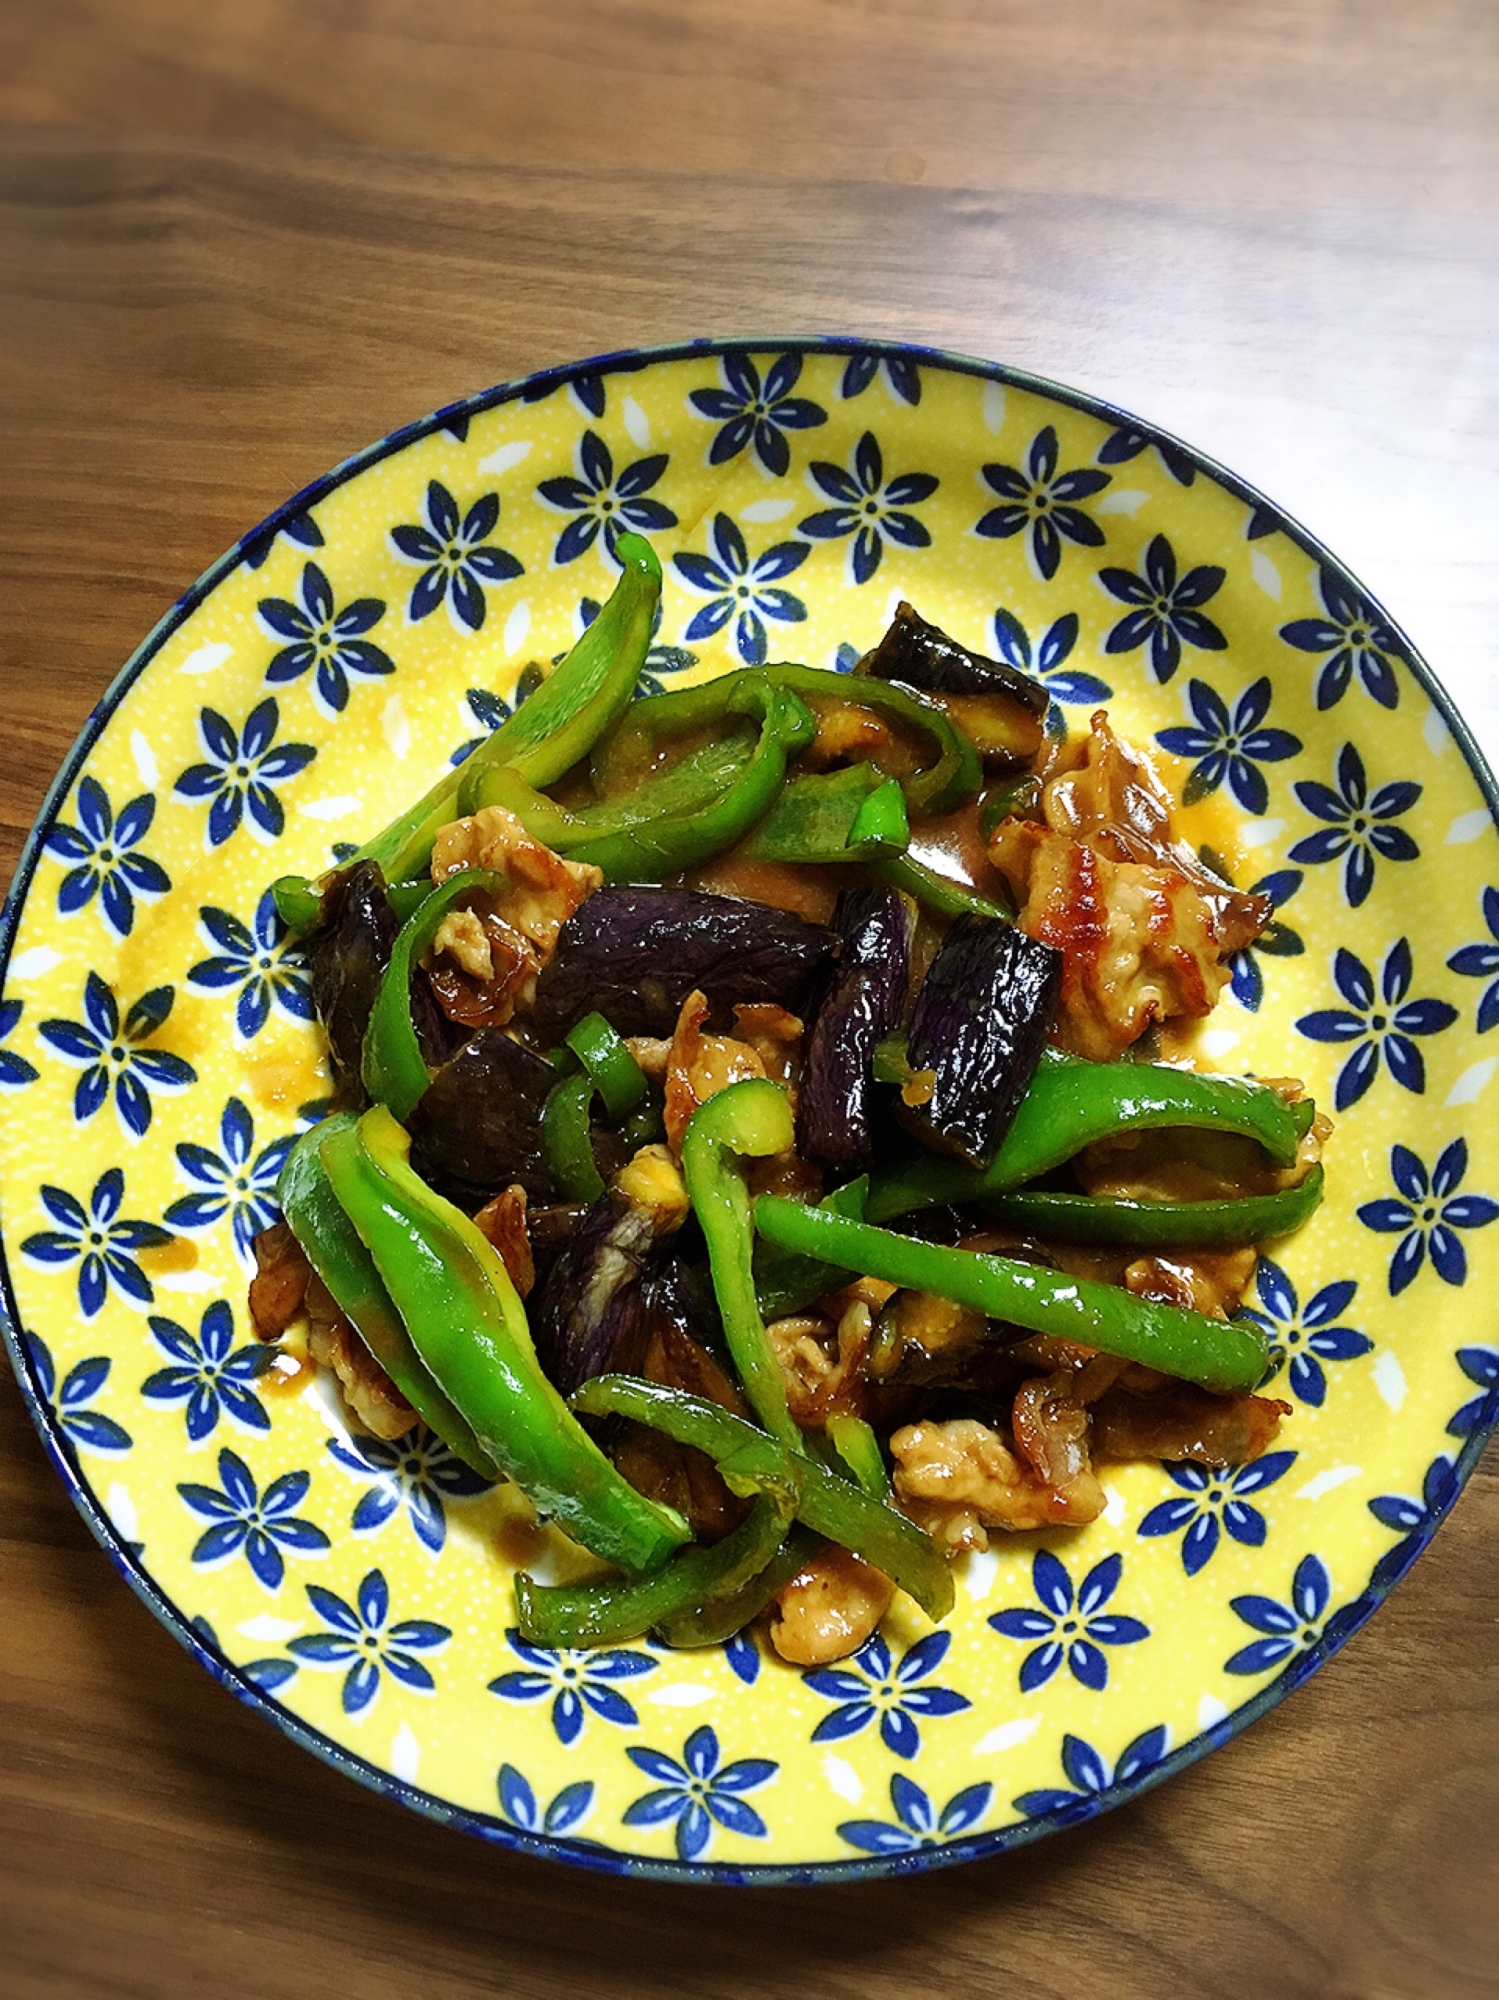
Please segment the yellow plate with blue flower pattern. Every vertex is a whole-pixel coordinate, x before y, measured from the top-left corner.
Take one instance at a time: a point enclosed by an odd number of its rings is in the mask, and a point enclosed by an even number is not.
[[[394,435],[292,499],[194,586],[131,660],[64,766],[23,858],[1,933],[3,1307],[16,1371],[64,1481],[127,1580],[226,1687],[333,1764],[405,1803],[499,1843],[617,1872],[744,1883],[897,1874],[1009,1847],[1122,1802],[1220,1744],[1305,1678],[1368,1616],[1436,1529],[1499,1414],[1499,1353],[1483,1301],[1499,1282],[1499,1125],[1482,1115],[1499,1057],[1499,927],[1493,780],[1442,690],[1382,610],[1326,550],[1242,482],[1132,416],[990,363],[876,341],[713,341],[580,363],[482,394]],[[566,1575],[570,1558],[511,1488],[487,1489],[423,1430],[389,1445],[355,1434],[321,1385],[278,1389],[246,1320],[251,1237],[271,1218],[279,1162],[329,1092],[304,976],[267,895],[275,875],[322,872],[500,721],[526,663],[560,656],[611,588],[623,528],[652,536],[668,578],[650,682],[671,687],[776,656],[847,668],[904,596],[964,641],[1040,676],[1073,727],[1101,704],[1208,813],[1233,879],[1272,898],[1275,923],[1239,960],[1201,1045],[1224,1069],[1304,1076],[1336,1119],[1321,1213],[1260,1265],[1252,1298],[1293,1413],[1269,1455],[1230,1472],[1142,1463],[1107,1469],[1105,1514],[1085,1530],[1009,1537],[959,1566],[957,1611],[940,1630],[903,1602],[862,1652],[831,1671],[795,1672],[750,1634],[710,1651],[543,1652],[514,1631],[513,1566]]]

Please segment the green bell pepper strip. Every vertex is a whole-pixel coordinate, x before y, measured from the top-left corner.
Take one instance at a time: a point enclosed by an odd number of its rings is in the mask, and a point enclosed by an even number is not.
[[[771,681],[790,689],[811,706],[837,704],[869,708],[925,741],[934,754],[931,762],[899,781],[912,816],[944,814],[975,796],[982,782],[982,765],[975,747],[938,706],[906,687],[864,676],[856,680],[836,672],[793,663],[773,663],[761,670]]]
[[[1262,1379],[1269,1354],[1265,1335],[1245,1322],[1224,1322],[1139,1296],[1110,1285],[995,1255],[937,1245],[831,1215],[781,1197],[762,1196],[755,1205],[755,1227],[775,1243],[844,1264],[844,1268],[953,1301],[993,1318],[1135,1361],[1216,1391],[1250,1392]]]
[[[932,1619],[939,1621],[953,1609],[954,1587],[945,1557],[930,1537],[900,1513],[869,1496],[862,1488],[812,1459],[791,1452],[741,1418],[704,1399],[638,1378],[607,1374],[587,1381],[572,1399],[574,1408],[592,1416],[618,1414],[648,1425],[685,1444],[696,1446],[723,1465],[732,1460],[742,1483],[753,1466],[763,1473],[789,1459],[803,1480],[796,1518],[807,1528],[861,1556],[913,1596]]]
[[[655,1569],[691,1535],[677,1512],[648,1500],[630,1485],[588,1436],[539,1365],[520,1300],[498,1254],[464,1213],[435,1194],[409,1166],[409,1137],[384,1106],[374,1106],[357,1124],[329,1138],[321,1157],[334,1193],[365,1246],[423,1362],[497,1465],[577,1542],[631,1574]]]
[[[839,1457],[862,1488],[876,1498],[886,1502],[890,1495],[889,1477],[875,1433],[866,1420],[852,1413],[840,1412],[828,1417],[826,1433]]]
[[[1206,1075],[1156,1064],[1090,1063],[1049,1049],[990,1167],[981,1171],[933,1157],[912,1161],[874,1179],[866,1212],[870,1222],[882,1222],[925,1206],[978,1201],[1013,1190],[1064,1163],[1086,1145],[1125,1131],[1179,1128],[1216,1129],[1255,1139],[1276,1166],[1290,1167],[1316,1112],[1310,1099],[1293,1106],[1265,1086],[1244,1078]]]
[[[965,913],[1008,922],[1013,914],[979,892],[939,873],[907,853],[876,857],[868,865],[876,879],[909,895],[940,916],[955,918]]]
[[[596,1012],[583,1017],[566,1036],[566,1041],[593,1081],[611,1118],[620,1119],[635,1109],[648,1092],[648,1080],[623,1040],[603,1015]]]
[[[642,537],[621,533],[614,549],[623,571],[609,599],[568,654],[537,689],[460,766],[448,772],[420,800],[355,852],[346,866],[373,858],[390,882],[417,876],[428,866],[436,834],[459,814],[455,807],[460,787],[472,784],[477,771],[511,764],[528,784],[542,786],[553,783],[581,759],[628,704],[645,661],[661,590],[661,568],[655,552]],[[301,935],[317,921],[321,895],[307,879],[288,875],[272,886],[278,910],[289,927]]]
[[[371,1100],[388,1105],[398,1121],[406,1117],[429,1086],[431,1076],[420,1046],[412,1016],[410,990],[412,973],[419,958],[430,946],[444,917],[465,895],[478,890],[499,891],[505,887],[504,875],[473,867],[458,872],[430,891],[399,931],[373,1005],[362,1046],[361,1076]]]
[[[512,769],[484,772],[466,803],[500,804],[513,811],[533,836],[572,860],[598,866],[610,882],[659,880],[704,862],[733,845],[770,808],[781,788],[788,758],[811,741],[816,723],[797,697],[752,672],[636,703],[635,710],[676,703],[684,725],[758,715],[761,725],[755,738],[735,730],[688,753],[678,764],[617,797],[568,811],[542,796]]]
[[[500,1469],[422,1362],[364,1244],[335,1197],[320,1155],[325,1144],[357,1123],[357,1113],[335,1113],[301,1136],[288,1156],[278,1182],[277,1197],[290,1228],[322,1282],[376,1360],[420,1418],[466,1464],[490,1481],[501,1478]]]
[[[561,1079],[549,1093],[542,1111],[541,1138],[544,1162],[565,1201],[590,1204],[602,1197],[606,1188],[592,1149],[591,1114],[596,1082],[590,1071],[583,1069]]]
[[[911,835],[904,797],[897,780],[884,778],[872,764],[857,763],[840,770],[799,775],[785,782],[769,811],[746,840],[742,851],[746,858],[800,864],[850,863],[904,851]]]
[[[801,1433],[789,1414],[784,1383],[757,1304],[752,1264],[754,1238],[749,1197],[742,1172],[731,1162],[730,1155],[766,1156],[790,1149],[794,1143],[794,1121],[786,1091],[766,1078],[737,1082],[698,1105],[684,1133],[681,1150],[682,1174],[708,1249],[711,1274],[729,1351],[751,1407],[773,1437],[792,1452],[801,1450]]]
[[[735,1593],[707,1598],[697,1607],[660,1623],[658,1635],[667,1645],[681,1649],[700,1648],[723,1643],[759,1615],[824,1545],[822,1539],[798,1525],[792,1528],[780,1547],[756,1576]]]
[[[979,818],[980,831],[986,841],[990,840],[1000,824],[1009,816],[1025,817],[1034,813],[1039,806],[1042,792],[1041,780],[1033,776],[1023,776],[998,784],[985,796]]]
[[[848,1273],[835,1265],[778,1250],[762,1238],[754,1243],[752,1264],[758,1307],[765,1320],[773,1320],[799,1312],[821,1296],[844,1288]],[[820,1205],[828,1212],[863,1221],[869,1183],[867,1176],[861,1176],[826,1195]]]
[[[1246,1246],[1294,1232],[1313,1214],[1323,1198],[1324,1174],[1316,1164],[1299,1184],[1272,1194],[1228,1199],[1177,1202],[1098,1197],[1022,1189],[987,1202],[986,1214],[1041,1237],[1067,1242],[1118,1244],[1146,1248],[1161,1246]]]
[[[784,1543],[800,1492],[800,1476],[760,1494],[746,1519],[718,1543],[683,1550],[652,1574],[636,1581],[544,1587],[522,1572],[514,1578],[520,1634],[529,1642],[553,1648],[625,1643],[721,1597],[735,1597],[762,1572]]]

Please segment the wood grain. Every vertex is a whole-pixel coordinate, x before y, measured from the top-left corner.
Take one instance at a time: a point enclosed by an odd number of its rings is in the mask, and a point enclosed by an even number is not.
[[[0,867],[7,876],[54,767],[116,669],[194,575],[284,495],[397,423],[493,380],[569,356],[707,331],[861,329],[985,353],[1103,394],[1193,439],[1297,512],[1385,598],[1497,750],[1499,415],[1491,386],[1499,285],[1499,17],[1485,1],[1210,5],[1210,0],[966,4],[847,0],[642,5],[406,0],[15,2],[0,9]],[[1458,2000],[1499,1991],[1498,1475],[1492,1453],[1427,1556],[1332,1666],[1237,1743],[1125,1811],[1006,1858],[888,1888],[730,1894],[601,1881],[489,1852],[359,1792],[230,1702],[129,1596],[74,1516],[7,1381],[0,1399],[0,1994],[31,1996],[406,1995],[989,1995]]]

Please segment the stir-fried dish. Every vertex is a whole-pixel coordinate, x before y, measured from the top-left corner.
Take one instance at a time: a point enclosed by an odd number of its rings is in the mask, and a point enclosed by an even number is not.
[[[781,663],[635,699],[662,584],[652,549],[624,534],[618,588],[576,646],[470,757],[323,882],[278,882],[281,913],[302,934],[341,1106],[300,1137],[279,1186],[285,1220],[259,1238],[251,1314],[264,1340],[296,1336],[337,1379],[353,1423],[386,1439],[424,1423],[479,1474],[504,1479],[615,1573],[572,1585],[515,1577],[521,1633],[541,1644],[718,1643],[763,1614],[782,1657],[813,1665],[857,1650],[902,1589],[939,1620],[952,1606],[951,1559],[1002,1532],[1086,1524],[1105,1507],[1100,1465],[1142,1459],[1237,1465],[1265,1451],[1290,1405],[1256,1393],[1267,1368],[1264,1335],[1238,1312],[1260,1243],[1298,1228],[1320,1201],[1325,1124],[1298,1082],[1208,1075],[1191,1060],[1189,1037],[1272,912],[1201,857],[1158,775],[1098,712],[1083,735],[1049,730],[1046,690],[1009,666],[971,653],[905,605],[850,675]]]

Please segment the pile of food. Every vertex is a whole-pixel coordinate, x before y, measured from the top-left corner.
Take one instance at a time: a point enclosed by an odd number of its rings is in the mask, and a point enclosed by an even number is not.
[[[1048,732],[1046,690],[1009,666],[969,652],[905,606],[851,675],[777,664],[635,698],[662,584],[649,544],[624,534],[618,588],[576,646],[467,760],[322,883],[278,882],[281,913],[303,936],[341,1105],[291,1152],[279,1190],[285,1221],[260,1237],[251,1315],[265,1340],[296,1328],[338,1380],[354,1423],[386,1439],[424,1423],[479,1474],[515,1481],[539,1511],[619,1574],[565,1586],[516,1577],[517,1622],[534,1643],[718,1643],[764,1613],[782,1657],[813,1665],[857,1650],[903,1588],[936,1620],[952,1608],[951,1558],[1002,1531],[1085,1524],[1104,1508],[1100,1463],[1148,1458],[1238,1465],[1265,1450],[1290,1406],[1256,1394],[1268,1357],[1258,1328],[1236,1316],[1261,1242],[1298,1228],[1320,1201],[1325,1124],[1298,1083],[1206,1075],[1185,1042],[1271,914],[1267,901],[1234,888],[1183,839],[1162,781],[1099,712],[1084,736]]]

